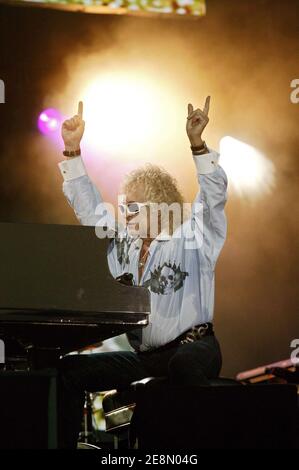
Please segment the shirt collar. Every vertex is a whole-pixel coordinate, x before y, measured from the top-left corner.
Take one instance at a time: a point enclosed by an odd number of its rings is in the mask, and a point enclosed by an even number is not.
[[[153,238],[153,242],[169,241],[172,238],[167,231],[163,229],[157,236],[154,240]],[[137,244],[138,246],[142,244],[141,242],[141,238],[139,236],[133,239],[133,243]]]

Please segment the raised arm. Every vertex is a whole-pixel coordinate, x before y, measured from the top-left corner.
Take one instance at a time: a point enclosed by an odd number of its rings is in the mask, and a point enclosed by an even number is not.
[[[188,113],[186,129],[190,142],[197,173],[197,177],[200,188],[196,196],[192,209],[192,221],[194,233],[197,245],[208,262],[211,268],[214,269],[217,259],[225,241],[227,229],[227,223],[224,209],[227,198],[227,176],[223,169],[219,164],[219,153],[207,147],[201,137],[202,133],[209,121],[208,114],[210,101],[210,97],[207,97],[203,112],[199,109],[193,111],[192,105],[188,104]]]
[[[83,103],[80,101],[78,105],[78,110],[77,114],[63,123],[61,132],[65,147],[64,155],[66,159],[58,163],[59,168],[64,179],[62,187],[63,192],[69,204],[73,209],[77,218],[82,225],[89,225],[93,226],[100,225],[115,228],[115,220],[109,209],[105,210],[105,207],[102,196],[87,174],[85,166],[81,156],[80,143],[84,133],[85,125],[83,118]]]
[[[202,238],[202,249],[203,253],[213,269],[225,241],[227,230],[227,223],[224,209],[227,198],[227,176],[223,169],[218,163],[219,155],[216,151],[209,149],[209,153],[201,156],[193,156],[197,171],[197,177],[200,187],[194,202],[193,207],[192,215],[194,219],[194,226],[198,233],[198,236]]]
[[[96,226],[96,235],[100,238],[104,238],[107,236],[112,239],[108,249],[108,261],[111,274],[115,277],[119,276],[124,270],[127,263],[126,255],[128,244],[128,237],[126,229],[122,225],[118,225],[112,211],[109,211],[109,207],[103,200],[101,194],[88,176],[84,163],[81,157],[80,144],[84,132],[85,124],[83,117],[83,104],[81,101],[78,106],[78,113],[70,119],[65,121],[62,126],[62,136],[65,146],[65,160],[58,163],[58,165],[64,180],[62,186],[63,192],[69,204],[74,211],[77,218],[82,225],[92,226]]]

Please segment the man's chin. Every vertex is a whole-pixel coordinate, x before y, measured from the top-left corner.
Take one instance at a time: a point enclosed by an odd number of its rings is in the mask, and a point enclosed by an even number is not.
[[[130,236],[134,237],[138,237],[139,235],[138,224],[134,224],[130,225],[128,223],[127,227],[127,231]]]

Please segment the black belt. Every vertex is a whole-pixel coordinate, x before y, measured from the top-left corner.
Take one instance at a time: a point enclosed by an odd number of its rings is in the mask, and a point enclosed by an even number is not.
[[[214,336],[213,324],[209,322],[200,324],[193,327],[180,335],[176,338],[170,342],[156,348],[150,350],[144,351],[139,351],[140,354],[143,354],[153,352],[163,351],[175,346],[182,344],[186,344],[191,343],[202,338],[206,336]]]

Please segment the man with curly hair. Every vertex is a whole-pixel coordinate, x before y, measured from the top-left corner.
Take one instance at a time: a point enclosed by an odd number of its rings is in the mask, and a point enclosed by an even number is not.
[[[80,153],[80,142],[84,133],[83,102],[79,103],[78,114],[63,123],[62,130],[66,159],[58,164],[64,179],[63,192],[81,224],[105,228],[107,233],[114,234],[109,245],[108,261],[111,272],[116,279],[129,272],[133,284],[148,287],[151,295],[151,312],[148,325],[142,329],[137,329],[127,335],[133,351],[118,351],[76,356],[67,356],[61,360],[61,371],[67,399],[63,408],[63,427],[64,445],[68,447],[75,446],[79,428],[85,390],[96,391],[125,388],[132,382],[148,377],[167,377],[170,383],[177,385],[209,385],[209,380],[219,375],[222,363],[221,350],[213,330],[214,290],[214,275],[215,265],[226,237],[226,220],[224,209],[227,196],[227,177],[219,162],[219,153],[207,147],[202,138],[202,134],[209,121],[210,97],[207,97],[203,110],[188,105],[186,129],[190,143],[200,188],[187,218],[182,195],[174,178],[160,166],[148,164],[128,174],[122,187],[124,198],[119,205],[125,221],[124,225],[118,224],[111,214],[104,217],[99,208],[104,205],[101,195],[88,176]],[[157,216],[153,225],[153,214]],[[166,211],[170,207],[177,210]]]

